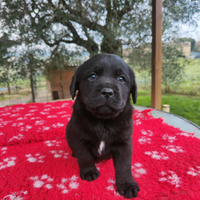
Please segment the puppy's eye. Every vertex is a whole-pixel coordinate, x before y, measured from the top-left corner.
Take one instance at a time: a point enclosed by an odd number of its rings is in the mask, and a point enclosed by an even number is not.
[[[125,78],[122,76],[120,76],[117,78],[119,82],[124,83],[125,82]]]
[[[89,81],[92,81],[96,79],[97,77],[97,75],[95,74],[91,74],[88,78]]]

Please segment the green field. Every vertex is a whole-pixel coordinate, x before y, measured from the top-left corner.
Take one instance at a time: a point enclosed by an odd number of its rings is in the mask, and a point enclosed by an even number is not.
[[[190,62],[185,68],[185,75],[183,80],[178,89],[184,94],[187,93],[190,95],[196,95],[200,96],[200,59],[193,59],[195,60],[190,60]]]
[[[176,88],[175,87],[173,91],[171,94],[167,94],[163,92],[162,97],[162,105],[165,104],[169,104],[170,106],[170,113],[172,113],[183,117],[195,123],[200,126],[200,59],[196,59],[194,60],[190,60],[186,67],[185,68],[185,75],[183,80],[181,84]],[[140,74],[136,72],[136,76],[138,85],[138,96],[137,103],[136,105],[148,107],[151,107],[151,92],[150,80],[149,76],[146,80],[146,86],[144,85],[145,81],[140,75]]]

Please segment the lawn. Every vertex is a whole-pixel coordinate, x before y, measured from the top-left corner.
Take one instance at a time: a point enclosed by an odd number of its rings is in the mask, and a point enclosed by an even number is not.
[[[163,95],[162,96],[162,105],[165,104],[169,104],[170,106],[170,113],[172,113],[183,117],[191,121],[200,126],[200,97],[189,96],[181,95],[169,94],[165,94]],[[149,91],[139,91],[138,93],[138,97],[136,105],[140,106],[151,107],[151,96]]]
[[[179,90],[185,91],[183,92],[186,93],[200,95],[200,59],[189,60],[189,64],[186,65],[185,70],[185,74],[182,82],[179,87]]]

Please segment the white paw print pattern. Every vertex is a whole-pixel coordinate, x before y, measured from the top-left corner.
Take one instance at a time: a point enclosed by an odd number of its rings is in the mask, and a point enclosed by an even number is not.
[[[63,151],[64,150],[59,150],[61,151],[49,151],[55,156],[53,157],[58,158],[62,157],[66,159],[68,158],[68,153]]]
[[[40,112],[40,114],[44,115],[48,115],[50,113],[46,112]]]
[[[24,125],[24,123],[20,122],[18,123],[13,123],[12,125],[13,127],[17,126],[18,127]]]
[[[134,125],[140,125],[142,122],[138,119],[134,121]]]
[[[71,119],[71,115],[62,115],[61,118],[65,118],[69,121]]]
[[[43,105],[46,107],[51,107],[53,105],[48,104]]]
[[[63,103],[61,107],[63,108],[64,107],[68,107],[69,103]],[[73,101],[72,100],[72,102],[73,102]]]
[[[167,173],[163,171],[159,173],[161,174],[160,175],[163,177],[158,180],[161,182],[165,182],[165,181],[173,185],[177,188],[178,187],[180,187],[181,182],[180,177],[179,177],[175,174],[176,173],[172,171],[168,171]]]
[[[181,133],[176,133],[176,135],[179,135],[187,137],[193,137],[195,135],[192,133],[187,133],[183,132]]]
[[[31,113],[27,113],[29,114],[24,115],[25,117],[29,116],[33,116],[35,114]]]
[[[134,177],[139,177],[145,174],[147,174],[147,171],[144,169],[142,164],[140,163],[135,163],[132,167],[132,172]]]
[[[141,136],[138,140],[139,143],[142,144],[151,144],[151,138],[149,137],[153,136],[153,132],[149,130],[145,131],[146,130],[141,130],[141,133],[145,136]]]
[[[43,131],[49,130],[51,128],[49,127],[44,126],[42,127]]]
[[[195,169],[191,167],[188,169],[191,170],[186,173],[193,176],[195,176],[200,175],[200,166],[197,166],[196,169]]]
[[[43,110],[44,112],[52,110],[50,109],[52,108],[47,108]]]
[[[38,127],[36,131],[38,132],[42,131],[46,131],[50,129],[50,127],[44,126],[40,127]]]
[[[144,116],[142,112],[138,110],[136,114],[135,115],[136,118],[142,118]]]
[[[115,195],[120,196],[120,195],[117,191],[116,193],[115,185],[115,181],[113,179],[109,179],[108,182],[110,185],[105,188],[109,191],[113,191]]]
[[[39,188],[43,187],[48,189],[52,189],[52,184],[50,183],[52,183],[54,179],[49,176],[45,174],[46,175],[42,175],[41,177],[36,176],[34,177],[30,177],[30,180],[33,180],[33,185],[35,188]]]
[[[28,106],[31,108],[37,108],[37,106]]]
[[[8,195],[5,196],[5,198],[4,196],[2,200],[23,200],[24,199],[23,196],[29,193],[26,191],[21,191],[19,192],[14,192]]]
[[[13,110],[11,111],[14,112],[18,112],[22,110],[24,110],[24,108],[22,107],[17,107]]]
[[[28,111],[32,113],[33,112],[39,111],[36,109],[31,109],[33,110]]]
[[[4,116],[7,116],[11,114],[12,113],[4,113],[0,115]]]
[[[2,121],[4,122],[0,122],[0,127],[4,127],[5,126],[9,123],[13,121]]]
[[[183,153],[184,151],[180,146],[170,145],[165,145],[161,146],[161,147],[166,149],[174,153]]]
[[[54,107],[51,108],[53,109],[60,109],[60,107],[56,106]]]
[[[26,125],[25,127],[21,127],[20,130],[21,131],[28,131],[33,128],[31,127],[33,126]]]
[[[170,136],[167,134],[163,135],[162,138],[163,140],[167,140],[168,142],[172,143],[177,140],[176,136]]]
[[[67,111],[63,111],[56,113],[60,115],[61,113],[62,115],[67,113],[65,112]]]
[[[2,132],[0,132],[0,136],[4,135],[4,133]]]
[[[47,141],[43,142],[49,147],[54,146],[60,146],[61,142],[62,141],[51,140],[53,141]]]
[[[146,155],[152,156],[150,157],[157,160],[166,160],[170,158],[166,155],[167,154],[163,152],[151,151],[152,152],[149,151],[144,153]]]
[[[20,117],[16,119],[17,121],[20,120],[24,121],[28,119],[27,117]]]
[[[14,136],[7,142],[11,142],[12,140],[16,140],[20,141],[24,136],[21,134],[16,135],[18,136]]]
[[[34,154],[36,155],[28,154],[26,155],[27,159],[27,161],[31,162],[32,163],[37,162],[42,163],[45,161],[43,159],[46,157],[44,155],[40,155],[39,153]]]
[[[79,185],[79,183],[77,181],[78,177],[75,175],[74,175],[70,178],[62,178],[61,183],[56,185],[60,190],[61,188],[61,190],[63,194],[67,194],[70,190],[74,189],[78,189]],[[68,186],[65,185],[69,184],[68,185]]]
[[[55,128],[59,128],[64,126],[66,124],[56,123],[58,124],[53,124],[52,127]]]
[[[4,159],[3,158],[3,162],[0,162],[0,170],[4,169],[5,168],[14,166],[16,163],[15,164],[16,157],[9,157]]]
[[[7,147],[2,147],[1,149],[0,147],[0,151],[3,155],[4,154],[7,152]]]
[[[150,137],[153,136],[153,132],[150,130],[148,130],[144,131],[146,130],[141,130],[141,132],[143,135],[150,136]]]
[[[43,125],[44,124],[44,120],[39,120],[41,121],[35,121],[35,125]]]
[[[16,117],[21,115],[19,114],[14,114],[10,115],[10,117]]]
[[[33,117],[29,120],[37,120],[41,119],[41,117]]]
[[[151,138],[145,137],[147,136],[142,136],[142,137],[138,139],[138,142],[141,144],[151,144]]]
[[[46,117],[48,118],[57,118],[57,115],[50,115],[48,116]]]

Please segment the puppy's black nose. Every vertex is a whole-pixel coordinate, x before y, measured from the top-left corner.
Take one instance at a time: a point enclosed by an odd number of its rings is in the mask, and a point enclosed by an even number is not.
[[[101,91],[101,95],[105,97],[105,98],[109,98],[113,96],[114,95],[114,91],[110,88],[103,88]]]

